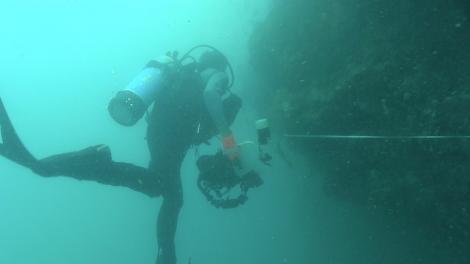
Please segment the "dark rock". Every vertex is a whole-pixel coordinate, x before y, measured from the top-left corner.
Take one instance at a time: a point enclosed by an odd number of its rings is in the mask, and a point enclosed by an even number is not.
[[[470,135],[470,2],[465,0],[390,1],[293,0],[276,2],[268,19],[258,27],[251,39],[252,64],[265,82],[265,88],[260,90],[264,98],[269,97],[265,102],[267,114],[283,126],[284,132],[292,134],[401,135]],[[458,263],[470,259],[467,248],[470,243],[470,217],[468,204],[470,196],[470,139],[420,140],[393,140],[315,140],[298,142],[298,148],[311,158],[313,166],[325,172],[325,189],[332,195],[399,215],[416,224],[422,232],[435,232],[437,240],[461,253]]]

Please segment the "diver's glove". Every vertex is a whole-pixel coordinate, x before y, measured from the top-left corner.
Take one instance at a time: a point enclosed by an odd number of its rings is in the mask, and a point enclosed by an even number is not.
[[[223,136],[222,142],[223,146],[223,153],[232,161],[237,161],[240,157],[240,151],[238,146],[233,135],[233,134],[230,133],[230,134]]]

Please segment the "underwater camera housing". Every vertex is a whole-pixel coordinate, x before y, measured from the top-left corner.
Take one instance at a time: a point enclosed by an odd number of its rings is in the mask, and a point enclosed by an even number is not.
[[[124,126],[133,126],[141,119],[158,94],[165,86],[169,84],[176,67],[176,62],[171,56],[164,56],[158,59],[150,61],[141,71],[129,84],[124,90],[118,92],[114,98],[109,102],[108,110],[112,118],[118,123]]]
[[[223,154],[220,150],[216,155],[205,155],[200,157],[197,161],[197,166],[200,172],[197,183],[200,190],[211,204],[217,208],[223,208],[225,209],[237,207],[245,203],[248,199],[247,194],[249,189],[256,188],[262,185],[264,182],[258,173],[253,170],[251,170],[241,175],[237,172],[231,160]],[[226,197],[230,191],[238,185],[240,186],[240,193],[238,197],[233,198]]]
[[[225,209],[237,207],[244,204],[248,199],[248,190],[259,187],[264,183],[259,172],[255,170],[259,165],[260,161],[263,165],[268,165],[272,158],[268,153],[270,137],[270,132],[268,120],[263,119],[256,122],[256,126],[258,133],[258,147],[256,150],[256,144],[250,141],[239,144],[238,147],[241,154],[239,159],[235,161],[229,159],[222,151],[218,151],[215,155],[205,155],[200,157],[197,161],[197,166],[199,170],[198,185],[199,189],[211,204],[216,207]],[[232,192],[239,185],[240,193],[237,197],[231,198],[230,196]]]

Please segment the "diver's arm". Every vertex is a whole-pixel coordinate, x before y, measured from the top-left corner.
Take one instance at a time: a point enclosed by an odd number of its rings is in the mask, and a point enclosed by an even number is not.
[[[226,120],[223,108],[223,94],[227,91],[228,87],[228,78],[226,74],[221,72],[218,72],[211,76],[211,78],[209,79],[204,91],[204,99],[207,110],[208,110],[215,125],[222,137],[230,135],[231,133],[227,120]]]
[[[228,78],[226,74],[222,72],[217,72],[211,76],[206,85],[204,93],[204,100],[207,108],[217,129],[220,134],[222,139],[222,143],[225,153],[229,159],[234,160],[239,159],[239,154],[237,145],[234,137],[227,121],[225,117],[223,106],[223,95],[227,92],[228,88]]]

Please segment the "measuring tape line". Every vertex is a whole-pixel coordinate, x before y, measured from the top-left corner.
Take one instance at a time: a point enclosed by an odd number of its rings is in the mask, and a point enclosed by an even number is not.
[[[395,140],[414,139],[422,139],[426,140],[433,139],[470,139],[470,136],[453,135],[431,136],[424,135],[418,136],[387,136],[365,135],[305,135],[287,134],[283,136],[288,138],[307,139],[391,139]]]

